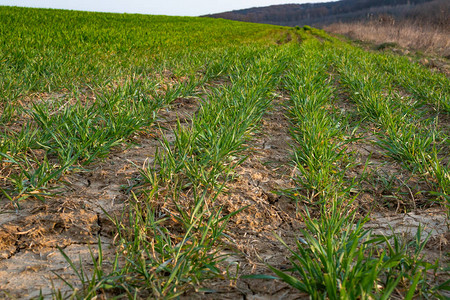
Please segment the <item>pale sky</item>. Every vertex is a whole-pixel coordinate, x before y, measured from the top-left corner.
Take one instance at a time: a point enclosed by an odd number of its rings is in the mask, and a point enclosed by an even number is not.
[[[34,7],[51,8],[92,11],[127,13],[156,14],[186,16],[196,16],[233,10],[253,7],[292,3],[310,3],[327,2],[331,0],[286,0],[206,0],[192,0],[188,1],[178,0],[165,0],[161,1],[151,0],[0,0],[0,5]]]

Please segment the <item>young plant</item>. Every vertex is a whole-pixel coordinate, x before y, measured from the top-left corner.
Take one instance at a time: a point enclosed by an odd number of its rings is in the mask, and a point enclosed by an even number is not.
[[[293,267],[287,271],[282,271],[269,265],[270,269],[276,274],[277,278],[287,283],[297,289],[310,295],[312,299],[388,299],[401,288],[406,299],[411,299],[418,292],[425,296],[429,288],[426,278],[427,271],[434,266],[422,260],[421,253],[426,242],[421,240],[421,229],[419,228],[414,245],[414,255],[410,254],[407,245],[401,242],[397,236],[375,236],[363,226],[367,219],[356,221],[355,212],[351,207],[351,202],[335,198],[328,201],[329,206],[323,205],[321,215],[318,219],[313,219],[306,209],[305,222],[306,228],[299,231],[302,237],[296,241],[296,249],[292,249],[278,236],[279,241],[288,248],[292,255],[290,259]]]

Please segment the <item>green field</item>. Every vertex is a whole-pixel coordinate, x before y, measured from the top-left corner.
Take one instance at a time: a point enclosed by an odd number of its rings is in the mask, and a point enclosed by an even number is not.
[[[6,7],[0,7],[0,285],[0,297],[73,299],[146,298],[231,299],[246,297],[337,299],[412,299],[449,297],[449,266],[450,140],[450,80],[446,75],[419,65],[414,59],[385,52],[367,51],[312,27],[293,28],[202,18],[131,15]]]

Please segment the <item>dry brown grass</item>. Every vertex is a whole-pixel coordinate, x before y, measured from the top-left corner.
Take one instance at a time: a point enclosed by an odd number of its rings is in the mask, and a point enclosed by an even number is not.
[[[424,25],[411,21],[396,22],[393,18],[389,19],[384,19],[366,22],[344,23],[335,23],[324,28],[326,31],[345,35],[351,38],[370,42],[378,44],[387,43],[395,43],[402,47],[410,49],[419,50],[429,54],[435,54],[446,57],[450,57],[450,28],[445,28],[428,25]]]

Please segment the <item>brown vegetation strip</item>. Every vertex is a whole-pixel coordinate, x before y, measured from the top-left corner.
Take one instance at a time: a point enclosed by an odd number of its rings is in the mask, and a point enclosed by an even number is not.
[[[450,33],[450,29],[431,27],[433,26],[422,26],[410,21],[397,22],[393,20],[389,23],[375,21],[348,23],[336,23],[325,27],[324,29],[329,32],[345,35],[351,38],[370,42],[378,44],[382,47],[389,45],[389,43],[393,43],[405,48],[419,50],[429,53],[436,54],[447,57],[450,57],[450,41],[449,37]]]

